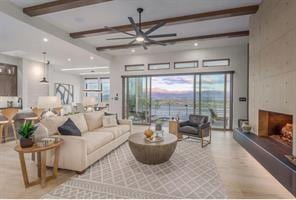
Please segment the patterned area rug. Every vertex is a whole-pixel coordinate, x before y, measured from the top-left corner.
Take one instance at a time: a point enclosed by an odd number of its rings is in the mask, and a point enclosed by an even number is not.
[[[54,190],[43,196],[43,198],[67,198],[71,199],[106,198],[126,198],[141,199],[145,198],[154,199],[191,198],[195,199],[200,198],[227,198],[224,189],[209,148],[201,148],[200,143],[195,141],[186,140],[177,143],[176,151],[168,162],[157,165],[146,165],[136,161],[129,148],[128,143],[125,143],[94,164],[82,175],[77,175],[59,186]]]

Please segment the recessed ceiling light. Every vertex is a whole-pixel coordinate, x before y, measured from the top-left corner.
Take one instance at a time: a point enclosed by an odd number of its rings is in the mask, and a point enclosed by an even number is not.
[[[76,71],[87,70],[102,69],[107,69],[110,67],[106,66],[103,66],[99,67],[92,67],[78,68],[64,68],[60,70],[62,71]]]
[[[44,43],[45,42],[48,42],[48,39],[47,38],[43,38]]]
[[[66,60],[70,62],[71,60],[71,58],[69,58]]]
[[[135,53],[135,49],[132,49],[131,52],[134,53]]]
[[[197,41],[195,44],[194,42],[194,46],[198,46],[198,45]]]
[[[94,60],[94,57],[92,56],[90,56],[90,60]]]

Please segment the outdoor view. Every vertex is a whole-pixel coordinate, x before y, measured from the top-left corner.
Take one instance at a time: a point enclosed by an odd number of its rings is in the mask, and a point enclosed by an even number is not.
[[[230,116],[230,87],[230,74],[219,73],[219,74],[188,75],[176,76],[161,76],[128,78],[127,89],[126,109],[128,112],[128,117],[136,123],[153,123],[157,120],[167,121],[172,118],[180,118],[180,120],[188,120],[188,115],[195,113],[209,116],[212,123],[213,127],[218,128],[224,128],[229,128]]]
[[[188,119],[188,115],[193,113],[194,85],[194,76],[190,75],[188,76],[166,76],[152,77],[151,80],[152,81],[151,88],[151,121],[153,122],[158,119],[167,120],[173,117],[175,118],[178,117],[183,120]]]

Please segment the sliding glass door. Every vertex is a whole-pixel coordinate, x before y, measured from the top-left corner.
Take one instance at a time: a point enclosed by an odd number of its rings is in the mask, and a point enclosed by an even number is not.
[[[200,79],[200,85],[199,83],[200,93],[200,101],[199,105],[200,109],[200,114],[209,116],[212,124],[212,128],[226,129],[230,129],[230,115],[231,117],[230,108],[230,87],[231,79],[230,74],[203,74],[201,75],[197,75]]]
[[[150,77],[130,77],[125,79],[125,89],[126,93],[125,98],[126,98],[125,105],[125,110],[126,110],[125,114],[126,118],[131,119],[132,119],[135,124],[149,124],[150,122]]]
[[[124,116],[127,118],[132,119],[135,124],[147,124],[154,123],[156,120],[167,121],[172,118],[179,118],[182,120],[187,120],[190,114],[208,115],[213,128],[222,129],[232,129],[232,73],[211,73],[207,74],[172,75],[134,77],[124,77]]]

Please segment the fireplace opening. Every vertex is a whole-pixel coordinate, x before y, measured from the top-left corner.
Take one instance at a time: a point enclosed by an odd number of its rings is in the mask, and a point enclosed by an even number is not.
[[[269,137],[281,143],[289,146],[292,147],[293,135],[293,123],[292,125],[293,120],[293,116],[288,114],[272,112],[269,111],[259,110],[259,122],[258,135],[260,136]]]

